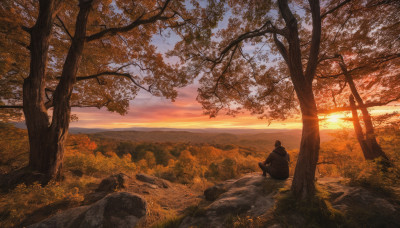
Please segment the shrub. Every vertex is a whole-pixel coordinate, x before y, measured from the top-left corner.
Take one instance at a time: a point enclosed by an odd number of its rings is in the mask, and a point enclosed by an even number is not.
[[[89,175],[93,175],[97,176],[110,174],[118,172],[132,172],[136,170],[136,166],[131,160],[130,154],[126,154],[121,158],[114,154],[112,154],[109,158],[100,153],[94,154],[76,154],[70,155],[65,157],[64,163],[66,168],[72,170],[76,169],[81,170],[84,174]]]
[[[81,202],[83,199],[83,195],[81,191],[78,187],[69,187],[67,182],[60,184],[55,182],[51,182],[44,187],[37,183],[30,186],[23,184],[19,185],[5,197],[1,197],[0,202],[0,214],[2,215],[0,221],[0,227],[13,227],[19,225],[27,215],[31,213],[37,209],[55,202],[62,200]]]

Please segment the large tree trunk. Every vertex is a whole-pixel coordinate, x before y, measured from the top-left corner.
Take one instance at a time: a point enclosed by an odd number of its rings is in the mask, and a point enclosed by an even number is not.
[[[64,64],[60,80],[53,95],[53,103],[54,107],[51,125],[49,128],[48,151],[48,155],[51,159],[49,165],[49,171],[53,176],[61,173],[62,164],[64,153],[64,145],[67,138],[71,111],[70,102],[73,86],[76,80],[76,76],[82,53],[85,41],[87,20],[91,8],[92,0],[81,0],[79,4],[80,9],[76,20],[75,33]]]
[[[380,146],[377,142],[371,117],[361,97],[356,88],[352,75],[348,72],[347,67],[342,56],[340,56],[340,60],[339,64],[348,83],[352,93],[359,106],[362,113],[362,116],[366,131],[365,140],[363,135],[363,144],[359,141],[365,157],[365,159],[370,160],[381,157],[387,159],[388,158]],[[358,133],[355,127],[356,136]]]
[[[70,99],[85,41],[87,19],[91,8],[92,0],[87,1],[81,0],[79,4],[80,9],[76,21],[75,33],[64,64],[62,74],[59,82],[54,93],[52,102],[54,107],[51,124],[47,115],[47,111],[44,104],[44,95],[45,83],[44,74],[47,61],[47,51],[50,32],[53,21],[48,19],[46,21],[47,40],[38,43],[46,43],[46,52],[43,51],[38,54],[42,60],[43,72],[40,78],[40,84],[38,83],[33,85],[25,83],[32,86],[26,89],[24,84],[24,107],[33,107],[25,112],[30,140],[30,158],[29,165],[31,169],[45,174],[48,180],[60,177],[64,152],[64,145],[68,132],[70,117]],[[41,2],[40,14],[52,15],[51,10],[42,9],[42,5],[48,5],[47,2]],[[40,37],[43,31],[39,30],[32,30],[32,44],[35,40],[36,35]],[[39,95],[39,99],[28,89],[32,87]],[[31,62],[31,72],[33,66],[37,66],[33,56]],[[39,17],[37,24],[43,24]],[[39,115],[30,110],[38,110]],[[25,96],[25,92],[31,92]]]
[[[303,122],[302,136],[299,153],[292,184],[292,192],[299,198],[304,199],[314,195],[315,191],[315,183],[314,185],[316,167],[318,160],[320,145],[319,124],[316,105],[311,87],[311,84],[307,89],[301,87],[303,96],[299,96],[298,95],[302,113],[302,124]]]
[[[312,89],[312,82],[314,77],[318,59],[321,31],[321,22],[319,1],[313,0],[309,1],[312,14],[313,26],[312,36],[309,59],[305,72],[303,74],[302,54],[301,56],[300,42],[297,24],[297,20],[290,10],[287,0],[278,0],[279,9],[285,22],[288,33],[286,36],[289,46],[288,52],[285,50],[284,45],[275,38],[276,43],[289,68],[290,74],[297,96],[299,100],[301,109],[303,126],[299,155],[291,188],[296,198],[305,199],[312,197],[315,193],[315,186],[314,182],[316,166],[318,159],[320,143],[319,128],[319,124],[316,104]]]
[[[39,14],[35,25],[30,30],[31,37],[30,50],[31,55],[30,64],[30,75],[24,80],[23,89],[23,109],[28,132],[30,146],[29,167],[34,170],[44,173],[47,173],[48,164],[48,157],[46,153],[49,119],[45,105],[45,78],[47,62],[47,56],[51,31],[54,17],[55,5],[55,1],[47,0],[49,1],[43,0],[39,2]]]

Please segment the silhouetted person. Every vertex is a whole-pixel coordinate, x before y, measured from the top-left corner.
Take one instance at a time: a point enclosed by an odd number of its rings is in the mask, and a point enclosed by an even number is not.
[[[275,148],[264,162],[260,162],[258,163],[263,172],[262,176],[266,176],[267,172],[272,178],[277,179],[287,179],[289,176],[289,164],[290,158],[284,147],[281,146],[281,142],[277,139],[275,143]]]

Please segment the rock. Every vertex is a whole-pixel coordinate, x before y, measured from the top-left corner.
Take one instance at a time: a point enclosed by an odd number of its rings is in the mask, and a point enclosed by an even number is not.
[[[49,228],[53,227],[64,228],[95,228],[104,227],[127,228],[134,227],[139,220],[146,215],[147,205],[144,199],[137,195],[125,192],[116,192],[108,195],[104,198],[89,206],[82,206],[64,211],[39,223],[27,227],[32,228]]]
[[[116,189],[120,189],[125,188],[125,183],[126,183],[128,178],[129,178],[126,174],[120,173],[118,174],[112,175],[102,180],[97,189],[96,188],[96,192],[112,192],[116,190]]]
[[[204,195],[206,200],[211,201],[215,201],[219,196],[227,191],[226,186],[223,184],[218,184],[220,185],[216,185],[209,188],[204,191]]]
[[[161,179],[156,177],[145,174],[139,173],[140,174],[136,174],[136,179],[140,181],[154,185],[161,188],[168,188],[170,187],[170,183],[168,181],[164,180]]]
[[[63,200],[49,204],[36,210],[30,214],[26,216],[26,217],[21,223],[18,227],[25,227],[32,224],[39,222],[47,218],[51,215],[58,211],[67,210],[67,209],[79,206],[81,204],[77,201],[72,201],[67,199],[63,199]]]
[[[195,215],[186,217],[181,223],[180,227],[224,227],[226,223],[226,219],[231,215],[235,216],[240,214],[244,214],[252,217],[256,217],[261,215],[273,208],[275,201],[274,197],[280,187],[288,183],[288,181],[281,181],[263,177],[258,173],[249,174],[237,180],[230,180],[207,189],[204,194],[208,200],[216,200],[205,208],[201,209],[201,213],[195,213]]]
[[[109,192],[108,192],[102,191],[104,192],[92,192],[85,195],[84,198],[83,205],[89,205],[98,201],[99,200],[100,200],[105,197],[105,196],[109,194]]]
[[[359,221],[367,223],[363,225],[374,227],[400,227],[400,206],[398,202],[390,202],[381,196],[361,187],[352,187],[343,185],[336,182],[329,182],[324,185],[328,187],[331,194],[331,201],[333,207],[345,213],[363,215],[366,217],[371,217],[371,221]]]

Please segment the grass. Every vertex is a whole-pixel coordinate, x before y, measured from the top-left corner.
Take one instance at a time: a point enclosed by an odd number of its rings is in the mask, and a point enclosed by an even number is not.
[[[287,189],[282,189],[279,194],[274,212],[274,218],[279,223],[287,227],[352,227],[351,222],[347,220],[344,214],[333,208],[329,201],[329,193],[318,186],[316,194],[312,199],[301,201],[296,200],[292,192]]]
[[[152,226],[152,228],[175,228],[179,227],[182,222],[184,218],[188,216],[197,217],[205,215],[205,210],[201,207],[198,205],[194,205],[187,207],[183,212],[183,214],[179,216],[170,216],[172,217],[166,219],[163,221]]]
[[[183,216],[175,216],[168,219],[160,223],[153,225],[152,228],[178,228],[182,222],[185,216],[181,215]]]
[[[63,201],[76,202],[70,205],[77,205],[84,200],[84,194],[88,192],[88,186],[98,182],[97,179],[90,177],[83,177],[79,179],[69,178],[62,183],[52,182],[45,186],[42,186],[38,183],[28,186],[24,184],[19,185],[9,193],[0,196],[0,227],[13,227],[18,225],[37,210],[46,206]]]

